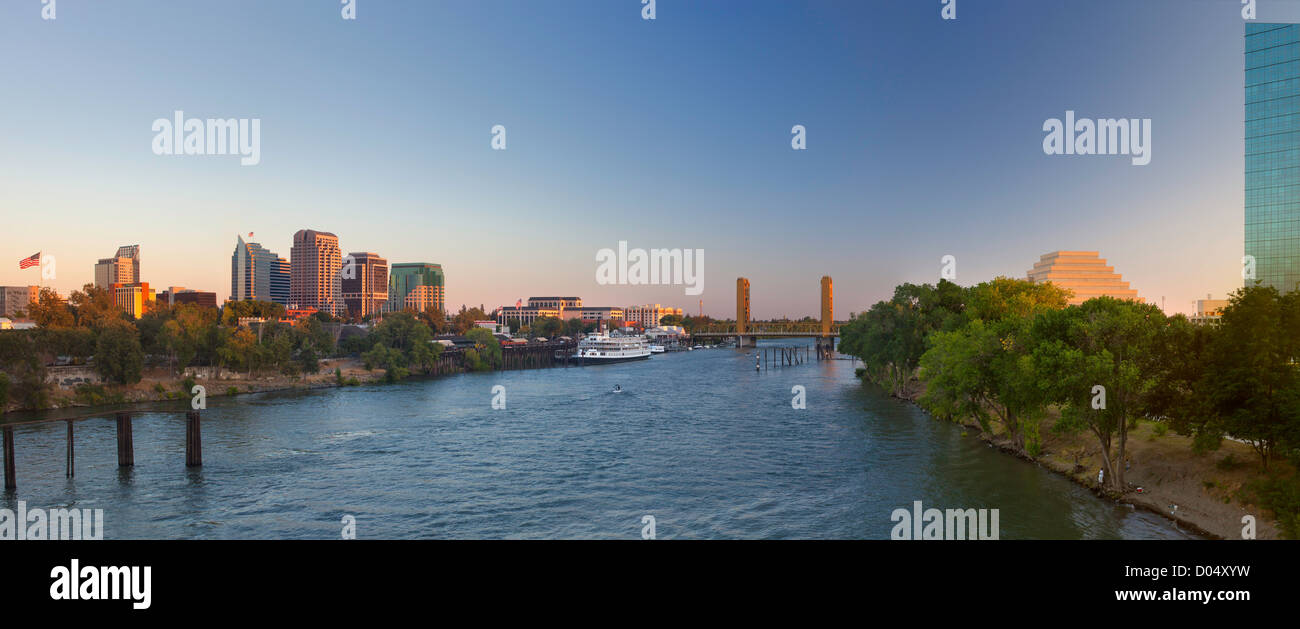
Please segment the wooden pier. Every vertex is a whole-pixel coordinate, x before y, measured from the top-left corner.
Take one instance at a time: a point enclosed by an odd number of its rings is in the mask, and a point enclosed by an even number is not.
[[[16,490],[17,483],[14,428],[20,426],[66,422],[66,476],[72,479],[75,475],[75,453],[74,424],[79,421],[105,418],[111,415],[115,418],[118,466],[125,468],[134,467],[133,417],[130,411],[108,411],[78,416],[15,422],[0,424],[0,431],[3,435],[4,485],[6,491]],[[186,425],[185,461],[188,468],[202,466],[202,446],[199,410],[185,411]],[[179,411],[157,411],[149,410],[149,414],[169,414]]]

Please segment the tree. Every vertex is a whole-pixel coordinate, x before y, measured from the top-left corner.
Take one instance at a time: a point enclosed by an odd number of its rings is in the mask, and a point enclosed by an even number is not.
[[[48,401],[48,385],[46,381],[47,372],[44,361],[40,358],[35,337],[24,331],[0,331],[0,369],[7,373],[10,379],[9,395],[19,408],[28,409],[44,408]]]
[[[1040,385],[1048,399],[1061,404],[1061,416],[1055,428],[1064,432],[1089,431],[1099,440],[1107,482],[1116,490],[1124,491],[1124,461],[1129,427],[1150,405],[1150,394],[1155,388],[1158,335],[1164,324],[1164,314],[1153,305],[1105,297],[1087,300],[1080,306],[1058,311],[1046,311],[1035,319],[1033,329],[1039,343],[1032,354],[1036,370],[1045,376]]]
[[[563,334],[568,336],[575,337],[580,336],[584,333],[585,325],[581,319],[575,317],[565,321],[564,326]]]
[[[143,352],[137,332],[133,325],[119,320],[107,320],[99,334],[95,355],[95,366],[99,374],[107,380],[121,384],[132,384],[141,381],[143,366]]]
[[[38,299],[29,306],[29,314],[39,328],[48,328],[71,327],[75,325],[74,316],[67,303],[52,288],[43,288],[39,290]]]
[[[453,329],[456,334],[464,335],[476,326],[475,322],[481,320],[486,320],[490,318],[479,308],[473,308],[466,310],[463,305],[461,310],[455,317],[453,321]]]
[[[677,326],[682,325],[683,317],[682,315],[665,315],[660,318],[659,326]]]
[[[113,321],[128,321],[129,317],[117,304],[113,294],[107,289],[91,284],[86,284],[81,291],[75,291],[70,295],[69,303],[77,325],[83,327],[101,328]]]
[[[536,318],[530,327],[531,335],[549,338],[555,336],[562,334],[564,329],[564,322],[557,318],[546,316]]]
[[[467,338],[475,343],[474,348],[466,351],[466,359],[472,369],[478,371],[492,369],[500,364],[502,353],[500,344],[491,331],[485,328],[475,328],[466,334]]]
[[[1208,347],[1209,367],[1201,380],[1216,416],[1207,428],[1212,432],[1245,440],[1256,450],[1266,471],[1277,452],[1288,445],[1300,444],[1300,376],[1297,372],[1297,360],[1300,356],[1300,293],[1293,292],[1283,296],[1274,288],[1257,285],[1241,289],[1231,296],[1229,305],[1223,313],[1219,330]]]
[[[935,331],[957,329],[964,321],[966,290],[947,280],[941,280],[937,286],[904,284],[897,287],[893,298],[887,302],[879,302],[866,312],[854,318],[842,328],[840,351],[856,356],[863,361],[865,374],[868,379],[886,386],[892,395],[903,397],[907,395],[908,383],[917,369],[925,351],[928,336]]]

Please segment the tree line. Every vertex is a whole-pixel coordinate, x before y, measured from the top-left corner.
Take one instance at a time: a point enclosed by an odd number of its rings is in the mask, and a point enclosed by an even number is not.
[[[1182,315],[1167,316],[1154,305],[1102,296],[1068,307],[1069,292],[1053,285],[999,277],[969,288],[942,279],[937,285],[904,284],[896,287],[893,297],[852,318],[842,329],[840,351],[863,360],[859,374],[897,396],[913,399],[937,417],[973,421],[986,433],[998,428],[1033,457],[1041,451],[1042,430],[1090,434],[1099,444],[1107,486],[1124,492],[1125,453],[1129,433],[1140,419],[1160,423],[1192,440],[1196,451],[1216,450],[1225,438],[1237,439],[1252,446],[1266,474],[1281,457],[1296,463],[1300,452],[1300,292],[1285,293],[1257,284],[1234,292],[1217,325],[1198,325]],[[1294,481],[1285,486],[1293,509],[1300,500]],[[1283,523],[1295,532],[1300,523],[1293,511]]]

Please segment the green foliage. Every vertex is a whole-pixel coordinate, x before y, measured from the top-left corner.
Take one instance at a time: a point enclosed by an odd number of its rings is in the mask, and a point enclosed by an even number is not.
[[[233,396],[238,394],[238,388],[234,386],[229,386],[226,390],[226,395]]]
[[[475,343],[474,348],[465,351],[465,360],[470,369],[477,371],[483,371],[493,369],[500,365],[502,357],[502,352],[500,344],[491,331],[484,328],[475,328],[466,334],[467,338]]]
[[[37,342],[38,337],[25,331],[8,330],[0,332],[0,370],[8,375],[10,401],[22,409],[39,409],[48,406],[48,386],[46,382],[47,372],[44,359]]]
[[[80,404],[91,406],[100,405],[125,403],[125,398],[121,392],[108,390],[103,385],[90,384],[79,384],[74,389],[74,399]]]
[[[888,302],[879,302],[866,312],[854,318],[842,328],[840,351],[862,359],[867,378],[888,388],[892,395],[906,396],[908,383],[917,369],[929,335],[937,331],[957,329],[964,319],[966,290],[947,280],[941,280],[937,286],[904,284],[896,288],[894,297]]]
[[[1248,484],[1243,492],[1247,500],[1272,511],[1285,538],[1300,539],[1300,478],[1293,474],[1289,477],[1274,476],[1257,479]]]
[[[530,336],[550,338],[561,335],[565,328],[565,323],[556,317],[543,316],[534,320],[530,327]]]
[[[132,384],[141,381],[144,356],[139,337],[133,325],[120,321],[109,320],[99,334],[95,355],[95,366],[98,373],[107,380],[119,384]]]

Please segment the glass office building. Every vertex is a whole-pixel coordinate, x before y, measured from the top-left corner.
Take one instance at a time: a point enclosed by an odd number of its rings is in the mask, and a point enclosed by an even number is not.
[[[1300,282],[1300,24],[1246,23],[1245,32],[1245,254],[1255,258],[1255,279],[1284,292],[1294,290]]]
[[[401,311],[405,306],[406,298],[416,287],[425,286],[432,288],[430,297],[436,308],[445,312],[445,274],[440,264],[430,263],[399,263],[391,265],[389,272],[389,286],[388,295],[390,311]]]
[[[237,245],[232,255],[230,299],[236,301],[247,300],[270,301],[284,305],[289,305],[290,270],[288,261],[255,242],[247,242],[241,237],[237,237]]]

